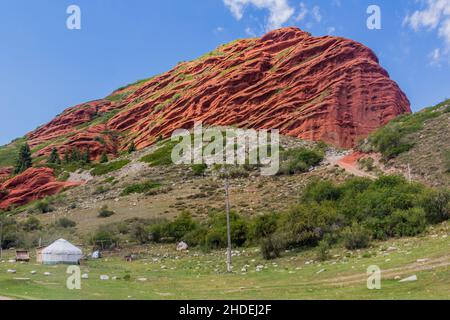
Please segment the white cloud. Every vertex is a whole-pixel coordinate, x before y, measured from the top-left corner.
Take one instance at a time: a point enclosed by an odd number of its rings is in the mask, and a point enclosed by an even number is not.
[[[434,49],[429,55],[430,61],[430,65],[435,65],[439,66],[441,61],[441,52],[439,48]]]
[[[311,9],[310,9],[306,6],[304,2],[301,2],[299,5],[300,8],[298,13],[295,19],[297,22],[302,21],[309,16],[316,22],[319,23],[322,21],[322,17],[319,6],[315,6]]]
[[[252,5],[259,9],[265,9],[269,11],[269,16],[266,28],[267,31],[279,28],[283,26],[294,14],[295,12],[294,8],[290,7],[287,0],[223,0],[224,3],[229,9],[233,15],[237,20],[241,20],[243,18],[245,7]]]
[[[429,31],[433,31],[437,29],[439,38],[440,36],[445,42],[447,52],[450,50],[450,0],[427,0],[423,2],[427,5],[423,10],[418,10],[404,18],[404,25],[410,26],[413,30],[418,31],[422,29],[425,29]]]

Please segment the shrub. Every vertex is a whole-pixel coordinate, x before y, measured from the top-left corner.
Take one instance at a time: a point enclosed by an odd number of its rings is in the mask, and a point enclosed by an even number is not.
[[[353,225],[344,229],[342,233],[342,237],[344,245],[348,250],[353,250],[366,248],[369,246],[371,238],[370,233],[368,230],[356,223],[353,224]]]
[[[440,223],[446,221],[450,219],[450,191],[447,189],[439,189],[437,190],[427,190],[423,195],[420,201],[420,205],[425,211],[428,222],[434,224]]]
[[[65,229],[72,228],[74,228],[76,226],[76,222],[73,221],[65,217],[58,219],[56,223],[57,226]]]
[[[98,217],[101,218],[107,218],[115,214],[115,212],[110,210],[109,209],[107,205],[105,205],[99,210],[98,215]]]
[[[281,232],[285,234],[287,247],[315,247],[324,235],[334,230],[334,227],[338,222],[336,209],[330,205],[322,205],[315,203],[304,205],[298,205],[293,207],[281,218],[280,225]]]
[[[184,240],[184,237],[190,233],[200,228],[199,223],[192,218],[191,214],[184,212],[173,221],[169,222],[164,222],[155,224],[150,227],[150,233],[153,241],[160,242],[158,241],[164,240],[177,241]]]
[[[149,242],[150,238],[149,236],[150,234],[147,230],[145,225],[144,224],[139,222],[134,222],[136,223],[133,223],[130,229],[126,231],[128,232],[129,231],[130,236],[131,239],[139,243],[140,244],[144,244],[148,242]]]
[[[332,182],[328,181],[317,180],[307,185],[305,189],[303,196],[303,200],[308,201],[314,201],[318,202],[329,201],[334,201],[338,200],[341,195],[341,191],[339,187],[335,186]]]
[[[92,236],[90,240],[91,244],[104,248],[110,247],[111,248],[115,247],[115,246],[119,240],[116,230],[110,226],[100,226]]]
[[[425,211],[421,208],[413,208],[406,210],[398,210],[393,213],[388,219],[388,226],[390,230],[390,235],[400,237],[411,236],[415,236],[425,231],[427,224]]]
[[[447,173],[450,173],[450,150],[447,150],[444,155],[444,161],[445,169]]]
[[[308,171],[312,167],[318,165],[322,161],[324,157],[323,152],[314,150],[309,150],[305,148],[299,148],[295,149],[292,149],[282,152],[280,157],[282,162],[279,174],[291,175]]]
[[[328,242],[329,241],[323,240],[321,241],[320,241],[317,247],[317,260],[320,261],[325,261],[329,259],[330,257],[329,250],[330,252],[330,246]]]
[[[208,232],[205,238],[205,243],[206,247],[211,249],[218,248],[222,248],[226,247],[228,242],[227,235],[227,228],[226,213],[215,213],[210,216],[208,223]],[[231,212],[230,215],[230,227],[232,244],[238,247],[242,246],[247,240],[248,230],[248,226],[247,221],[240,216],[235,213]]]
[[[126,160],[120,160],[109,163],[99,164],[97,164],[91,172],[91,174],[95,176],[99,176],[107,174],[121,169],[130,163],[130,160],[124,159]]]
[[[160,184],[155,182],[150,181],[146,181],[146,182],[134,184],[126,187],[121,194],[122,196],[126,196],[132,194],[139,194],[144,193],[156,188],[160,187]]]
[[[203,176],[207,168],[208,168],[206,164],[195,164],[191,166],[192,171],[195,176]]]
[[[172,151],[175,146],[178,143],[171,141],[167,141],[159,148],[152,153],[141,158],[141,161],[144,162],[149,163],[151,167],[152,166],[168,166],[173,164],[172,159]]]
[[[33,216],[30,216],[23,224],[23,230],[29,232],[38,230],[42,227],[41,226],[40,220]]]
[[[43,214],[53,212],[54,210],[54,209],[51,204],[49,199],[47,198],[46,198],[36,202],[35,207],[35,208],[38,212]]]
[[[260,250],[261,248],[261,253],[264,259],[269,260],[275,259],[280,257],[281,255],[282,250],[285,248],[285,244],[283,240],[283,236],[281,235],[273,235],[261,241],[261,243]]]
[[[267,238],[274,234],[277,229],[278,219],[277,215],[273,214],[267,214],[265,215],[259,216],[253,219],[250,226],[250,236],[252,240],[258,240]]]

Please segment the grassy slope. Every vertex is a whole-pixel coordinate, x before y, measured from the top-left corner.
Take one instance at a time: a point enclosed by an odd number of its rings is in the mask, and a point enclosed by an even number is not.
[[[153,246],[140,249],[145,259],[126,264],[121,257],[110,257],[101,261],[91,261],[81,267],[83,273],[88,271],[90,279],[82,281],[82,291],[70,291],[66,289],[65,284],[67,278],[65,266],[40,266],[33,263],[21,264],[4,262],[0,264],[0,295],[22,299],[450,299],[449,289],[450,284],[449,223],[440,226],[422,238],[392,240],[385,243],[375,243],[373,247],[345,258],[346,250],[336,248],[331,254],[340,256],[323,263],[304,264],[309,260],[314,259],[315,251],[287,253],[284,257],[273,262],[265,262],[253,248],[247,249],[234,258],[235,273],[229,275],[225,273],[225,256],[222,251],[208,254],[195,251],[185,254],[177,253],[172,246]],[[382,270],[382,290],[369,291],[366,287],[366,270],[369,265],[378,265]],[[99,275],[105,275],[123,277],[128,272],[131,276],[131,281],[119,280],[99,281]],[[418,275],[418,282],[399,283],[395,276],[407,277],[413,275]],[[260,264],[268,266],[262,272],[256,272],[254,268]],[[17,274],[7,274],[6,269],[17,269]],[[246,274],[241,273],[242,266],[250,265]],[[397,251],[389,252],[385,249],[391,246],[397,247]],[[34,276],[29,275],[31,270],[35,270],[39,273]],[[47,271],[53,273],[48,278],[42,274]],[[423,263],[417,263],[417,259],[430,259]],[[14,280],[14,278],[32,278],[29,280]],[[137,280],[142,277],[147,278],[144,282]],[[373,257],[363,258],[371,253]],[[322,269],[327,269],[321,273],[316,273]],[[167,252],[167,258],[161,258]],[[153,258],[159,259],[156,263]]]
[[[450,187],[450,174],[447,172],[446,155],[450,150],[450,145],[448,141],[450,140],[450,99],[432,107],[413,114],[399,117],[374,133],[369,138],[369,143],[359,147],[364,151],[370,151],[370,149],[381,152],[387,160],[388,166],[399,169],[404,173],[409,163],[412,170],[413,178],[424,181],[432,185]],[[384,140],[386,147],[377,145],[377,139],[383,144]]]

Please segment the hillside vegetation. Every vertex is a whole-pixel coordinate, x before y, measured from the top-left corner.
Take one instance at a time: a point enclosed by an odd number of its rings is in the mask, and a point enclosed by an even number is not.
[[[384,127],[371,134],[368,138],[360,143],[358,148],[362,151],[367,152],[378,152],[382,154],[383,160],[388,168],[395,168],[400,170],[405,173],[409,164],[412,172],[413,178],[424,181],[432,185],[450,187],[450,100],[447,100],[437,105],[413,114],[401,116],[391,122]]]

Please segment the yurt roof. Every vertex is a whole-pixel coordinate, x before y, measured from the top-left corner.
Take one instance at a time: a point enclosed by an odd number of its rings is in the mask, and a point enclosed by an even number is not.
[[[82,250],[78,248],[66,240],[62,239],[59,239],[44,249],[43,249],[42,253],[45,254],[82,254]]]

